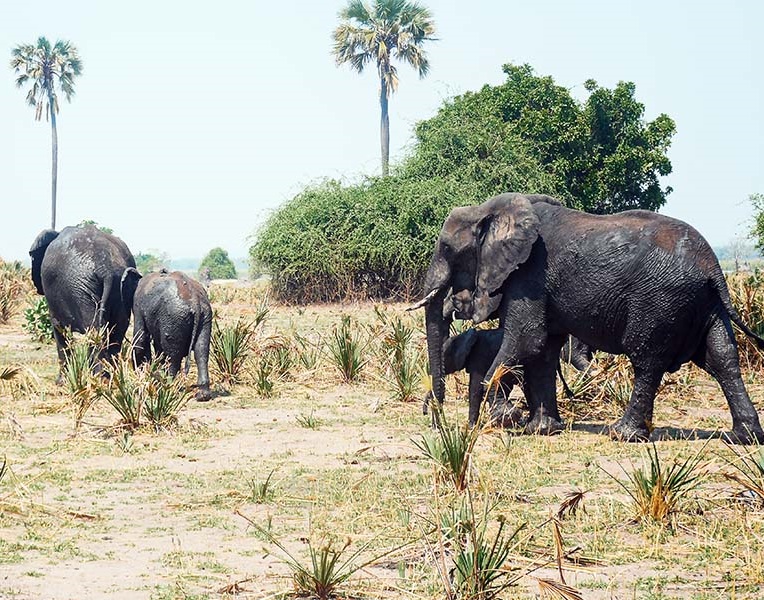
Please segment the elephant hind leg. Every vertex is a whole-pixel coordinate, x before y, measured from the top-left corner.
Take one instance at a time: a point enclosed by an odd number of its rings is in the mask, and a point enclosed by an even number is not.
[[[614,439],[621,441],[636,442],[648,441],[652,427],[654,400],[665,370],[655,366],[644,367],[634,364],[634,385],[630,399],[624,414],[620,420],[610,426],[610,436]]]
[[[197,401],[206,401],[212,399],[212,394],[210,390],[210,385],[208,365],[211,334],[211,315],[210,318],[205,320],[193,348],[194,358],[197,368],[197,391],[195,395]]]
[[[524,373],[523,388],[530,412],[530,417],[525,427],[525,432],[546,435],[551,435],[561,432],[564,428],[558,409],[556,394],[556,374],[560,350],[564,341],[561,337],[558,341],[550,337],[549,342],[542,355],[524,364],[523,373]]]
[[[764,442],[764,435],[757,412],[750,399],[741,377],[737,347],[731,325],[728,318],[716,318],[712,324],[706,336],[705,343],[693,359],[696,364],[705,370],[719,382],[728,404],[733,419],[732,438],[741,443]]]

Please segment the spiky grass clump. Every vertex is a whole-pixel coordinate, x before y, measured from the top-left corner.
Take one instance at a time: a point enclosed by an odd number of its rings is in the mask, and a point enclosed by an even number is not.
[[[102,389],[101,394],[116,411],[121,418],[121,424],[128,429],[135,429],[141,426],[144,418],[156,431],[169,428],[177,422],[177,414],[190,400],[192,394],[186,387],[184,378],[180,376],[173,378],[167,373],[164,361],[159,357],[137,368],[133,368],[130,358],[124,355],[108,366],[110,378],[108,384]]]
[[[512,550],[517,546],[519,532],[525,528],[525,523],[510,531],[503,515],[492,516],[492,507],[485,503],[481,512],[476,514],[471,496],[469,492],[441,516],[441,539],[438,545],[440,550],[437,562],[446,598],[465,600],[491,600],[498,597],[505,590],[516,583],[523,576],[507,566]]]
[[[234,325],[226,326],[220,326],[216,320],[211,341],[211,358],[221,380],[229,384],[235,384],[240,382],[246,362],[251,353],[251,347],[256,331],[256,324],[239,318]]]
[[[295,419],[298,424],[299,425],[304,428],[315,430],[319,428],[321,424],[321,420],[314,416],[314,412],[312,411],[308,414],[301,413],[297,415]]]
[[[727,276],[727,282],[732,302],[744,322],[758,335],[764,336],[764,274],[757,269],[752,275],[732,274]],[[736,329],[740,361],[744,368],[760,371],[764,368],[764,354],[748,336]]]
[[[238,515],[245,519],[256,531],[262,537],[277,547],[282,552],[282,560],[290,570],[296,596],[324,600],[335,598],[344,584],[358,572],[399,548],[395,548],[375,555],[370,558],[361,559],[362,555],[370,548],[373,540],[364,543],[354,550],[350,550],[353,541],[347,537],[342,543],[332,538],[323,538],[315,541],[308,535],[305,540],[308,550],[308,561],[301,560],[288,550],[280,540],[267,528],[261,526],[237,510]]]
[[[75,429],[79,428],[86,414],[97,400],[100,395],[99,383],[93,374],[94,347],[91,343],[91,336],[87,335],[76,339],[70,338],[69,344],[65,354],[66,358],[63,368],[62,374],[68,393],[74,404],[75,414]]]
[[[647,469],[634,468],[630,473],[623,469],[628,478],[626,482],[614,478],[632,499],[636,520],[641,521],[651,521],[665,524],[678,512],[682,504],[705,479],[705,473],[699,468],[704,456],[705,445],[697,452],[682,461],[676,460],[667,468],[662,463],[656,447],[653,442],[647,449]]]
[[[473,452],[481,431],[476,427],[460,426],[456,424],[450,425],[441,409],[436,403],[433,407],[433,411],[438,411],[437,421],[439,425],[435,430],[431,430],[421,434],[420,438],[413,441],[414,445],[429,459],[434,463],[441,478],[451,482],[457,492],[462,492],[468,488]]]
[[[7,263],[0,259],[0,323],[7,323],[16,312],[22,295],[24,294],[25,288],[24,280],[26,275],[25,270],[19,262]]]
[[[414,340],[417,330],[403,321],[400,316],[396,315],[386,321],[387,334],[382,338],[383,357],[389,377],[393,399],[399,401],[411,401],[417,399],[424,368],[424,354],[421,347],[417,346]],[[381,311],[376,313],[381,316]]]
[[[736,457],[733,459],[723,458],[733,470],[724,474],[726,478],[739,484],[756,505],[764,508],[764,446],[757,444],[751,452],[746,452],[733,446],[728,446]]]
[[[348,315],[343,315],[339,326],[335,326],[329,340],[328,349],[330,360],[340,373],[344,382],[350,383],[360,380],[361,373],[367,362],[363,355],[367,345],[357,327]]]
[[[273,499],[275,492],[272,479],[276,469],[272,469],[264,480],[257,478],[252,478],[249,480],[250,496],[250,500],[255,503],[260,504],[268,502]]]

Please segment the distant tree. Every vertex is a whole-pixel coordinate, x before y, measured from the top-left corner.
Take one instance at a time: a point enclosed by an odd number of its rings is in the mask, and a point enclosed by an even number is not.
[[[50,119],[52,135],[52,177],[51,200],[51,228],[56,229],[56,204],[58,148],[56,117],[59,107],[56,85],[69,102],[74,94],[74,78],[82,73],[82,64],[77,48],[69,42],[58,41],[52,46],[45,37],[39,37],[36,45],[30,44],[19,45],[12,49],[11,67],[17,75],[16,80],[17,88],[31,84],[26,97],[27,104],[35,108],[35,119],[39,121],[45,113],[46,120]]]
[[[510,189],[502,185],[504,178],[518,163],[507,158],[524,156],[538,162],[550,178],[545,187],[515,191],[544,192],[559,196],[570,206],[594,213],[610,213],[633,208],[656,210],[664,204],[672,188],[660,186],[659,177],[671,173],[671,164],[666,154],[675,130],[674,121],[664,113],[649,123],[644,122],[644,106],[635,99],[635,84],[621,82],[614,89],[600,88],[592,79],[584,83],[590,97],[582,104],[574,99],[567,88],[557,85],[551,77],[537,76],[529,65],[504,65],[507,82],[497,86],[485,85],[479,92],[470,92],[446,102],[434,117],[416,124],[417,144],[403,171],[421,177],[451,174],[484,182],[491,195]]]
[[[105,233],[110,234],[114,233],[112,229],[108,227],[99,226],[97,222],[91,219],[87,219],[82,221],[77,225],[80,227],[91,225],[96,227]]]
[[[165,266],[168,261],[167,255],[163,253],[157,253],[157,251],[150,250],[146,252],[140,252],[135,255],[136,268],[141,274],[145,274],[157,271]]]
[[[760,193],[754,193],[749,196],[749,201],[754,209],[753,220],[750,232],[750,236],[754,241],[756,247],[758,251],[764,255],[764,194]]]
[[[375,63],[380,81],[379,99],[381,111],[380,127],[382,176],[389,174],[389,121],[388,108],[389,96],[397,90],[398,84],[397,68],[392,64],[393,57],[406,62],[418,71],[420,78],[424,78],[430,70],[426,53],[421,48],[424,42],[434,39],[435,28],[434,22],[428,9],[416,3],[403,0],[374,0],[370,5],[361,0],[351,0],[339,14],[342,21],[333,33],[334,43],[333,52],[338,65],[349,63],[351,68],[361,73],[369,62]]]
[[[203,259],[199,267],[199,276],[202,277],[206,274],[206,269],[209,269],[208,275],[210,279],[235,279],[237,275],[234,263],[229,257],[227,252],[219,247],[215,247]]]

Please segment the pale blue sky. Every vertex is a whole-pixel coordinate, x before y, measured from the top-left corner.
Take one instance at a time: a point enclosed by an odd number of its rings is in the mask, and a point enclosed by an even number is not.
[[[234,256],[246,255],[247,238],[266,215],[310,182],[321,177],[350,177],[379,171],[377,83],[373,69],[362,77],[333,63],[330,36],[343,2],[333,0],[277,2],[254,0],[135,0],[123,3],[86,0],[3,3],[0,13],[0,203],[0,257],[25,258],[33,237],[49,223],[50,125],[36,122],[7,66],[12,46],[44,36],[71,40],[80,50],[85,67],[73,103],[61,105],[58,227],[91,218],[114,229],[134,251],[157,248],[175,258],[204,255],[212,246],[221,245]],[[669,154],[675,171],[664,181],[675,188],[662,212],[691,222],[716,246],[745,232],[750,214],[747,195],[764,191],[764,4],[756,0],[716,2],[535,1],[531,2],[430,0],[440,39],[428,47],[432,68],[428,78],[420,81],[409,67],[400,67],[400,89],[391,102],[391,141],[393,161],[405,151],[415,122],[432,116],[445,97],[503,81],[502,63],[527,63],[583,97],[587,77],[609,87],[621,80],[633,80],[649,119],[663,111],[676,120],[678,130]]]

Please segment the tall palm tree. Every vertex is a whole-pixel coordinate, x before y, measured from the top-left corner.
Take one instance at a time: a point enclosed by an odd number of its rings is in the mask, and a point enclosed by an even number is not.
[[[57,169],[58,147],[56,117],[59,107],[56,85],[69,102],[74,94],[74,78],[82,73],[82,65],[77,48],[70,43],[58,40],[52,47],[46,37],[39,37],[36,44],[21,44],[12,49],[11,67],[17,75],[16,80],[17,87],[22,87],[26,84],[32,83],[26,97],[27,104],[35,108],[35,119],[39,121],[43,115],[50,120],[52,132],[52,200],[51,228],[55,230],[56,213]]]
[[[424,78],[429,72],[429,63],[426,54],[421,47],[425,41],[433,40],[435,29],[434,22],[428,9],[416,3],[405,0],[374,0],[371,5],[359,0],[351,0],[339,14],[342,21],[333,33],[334,43],[333,53],[338,65],[349,63],[351,68],[361,73],[370,61],[376,64],[380,82],[379,98],[381,110],[380,136],[381,140],[382,173],[385,177],[389,171],[389,127],[388,104],[390,94],[396,91],[398,84],[397,68],[391,62],[394,57],[409,64],[418,71],[420,78]]]

